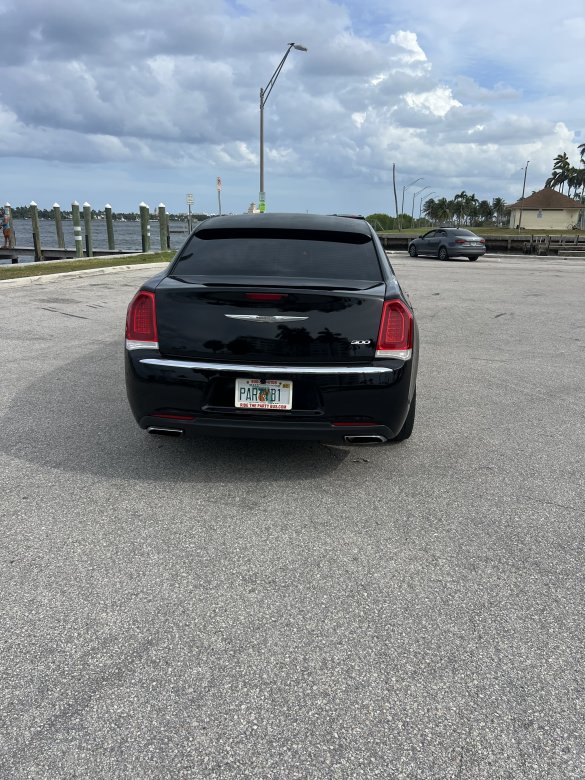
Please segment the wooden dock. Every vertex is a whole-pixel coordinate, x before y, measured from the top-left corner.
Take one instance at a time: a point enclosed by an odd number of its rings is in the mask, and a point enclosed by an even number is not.
[[[50,248],[41,247],[41,261],[76,259],[76,249]],[[0,259],[11,259],[13,264],[18,263],[19,256],[35,256],[35,247],[20,247],[6,248],[0,247]],[[124,254],[131,254],[133,250],[105,249],[93,249],[93,257],[99,257]],[[84,254],[83,257],[77,259],[92,259]],[[141,250],[134,250],[137,252]]]

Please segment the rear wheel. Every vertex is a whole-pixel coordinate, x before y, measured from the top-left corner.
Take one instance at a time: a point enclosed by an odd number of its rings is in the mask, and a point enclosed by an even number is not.
[[[413,244],[412,243],[409,247],[409,250],[408,250],[411,257],[417,257],[418,255],[417,249],[415,245]]]
[[[468,259],[469,261],[473,262],[477,260],[477,257],[475,256],[469,256]]]
[[[415,419],[416,407],[416,388],[410,405],[409,411],[401,430],[394,438],[392,441],[399,442],[406,440],[411,436],[413,429]]]
[[[444,261],[448,260],[449,256],[448,251],[446,247],[442,246],[439,250],[438,255],[439,260]]]

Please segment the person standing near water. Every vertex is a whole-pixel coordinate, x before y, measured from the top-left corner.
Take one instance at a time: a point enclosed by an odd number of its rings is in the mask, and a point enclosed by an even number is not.
[[[4,248],[10,248],[11,231],[10,220],[10,216],[8,211],[4,208],[0,208],[0,214],[1,226],[4,238]]]

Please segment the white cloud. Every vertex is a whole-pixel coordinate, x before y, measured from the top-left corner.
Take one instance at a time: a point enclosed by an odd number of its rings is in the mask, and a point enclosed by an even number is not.
[[[390,41],[405,51],[399,56],[402,61],[407,63],[420,62],[424,62],[428,59],[420,46],[417,39],[417,35],[413,32],[401,30],[390,36]]]
[[[266,174],[272,191],[286,180],[284,208],[295,208],[295,198],[307,198],[307,181],[314,200],[324,193],[323,209],[379,210],[374,201],[388,190],[393,162],[397,164],[401,185],[418,177],[442,191],[453,183],[487,197],[506,194],[515,187],[514,172],[531,159],[530,175],[543,184],[558,151],[574,154],[576,130],[585,128],[585,109],[580,97],[584,53],[578,0],[565,0],[564,6],[540,9],[545,31],[527,13],[523,37],[507,24],[504,0],[494,0],[489,15],[472,5],[462,7],[453,0],[442,3],[372,0],[366,7],[355,0],[301,0],[293,6],[280,0],[238,3],[174,0],[172,13],[163,13],[155,0],[110,1],[106,15],[81,6],[74,15],[65,0],[44,7],[34,0],[7,1],[2,19],[4,68],[0,88],[0,155],[18,161],[13,176],[5,164],[3,185],[12,202],[31,200],[27,190],[36,187],[38,160],[58,163],[53,181],[68,180],[69,166],[86,166],[88,187],[108,186],[90,171],[93,164],[118,166],[137,187],[136,177],[189,180],[189,192],[196,182],[237,176],[250,201],[256,197],[258,173],[259,91],[278,65],[291,39],[307,45],[308,53],[291,51],[265,110]],[[352,203],[330,204],[331,197]],[[170,200],[162,191],[157,200]]]
[[[441,117],[445,116],[451,109],[462,105],[459,101],[453,98],[450,88],[442,86],[440,86],[429,92],[425,92],[417,94],[413,93],[407,93],[404,97],[407,104],[411,107]]]

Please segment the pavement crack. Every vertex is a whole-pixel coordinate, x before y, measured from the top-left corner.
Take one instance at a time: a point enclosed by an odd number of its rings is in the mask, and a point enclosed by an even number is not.
[[[83,319],[86,320],[90,319],[90,318],[79,315],[74,314],[61,311],[60,310],[48,307],[40,307],[42,310],[49,311],[61,314],[65,316],[66,316]]]
[[[585,508],[581,507],[576,507],[540,498],[524,495],[523,494],[522,498],[537,503],[553,506],[560,508],[567,509],[579,513],[585,513]]]

